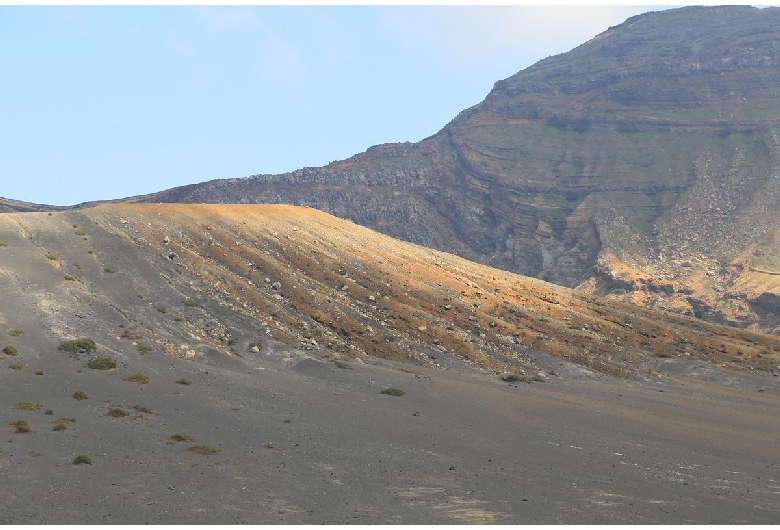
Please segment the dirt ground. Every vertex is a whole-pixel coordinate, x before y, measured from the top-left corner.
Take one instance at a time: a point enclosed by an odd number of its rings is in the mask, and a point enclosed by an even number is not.
[[[281,347],[243,359],[217,355],[199,362],[152,354],[113,373],[78,373],[84,363],[74,358],[51,359],[44,375],[4,369],[0,402],[35,401],[45,404],[40,411],[20,411],[8,406],[0,407],[0,422],[4,425],[21,418],[28,420],[35,432],[15,434],[10,426],[0,448],[3,494],[0,498],[1,523],[310,524],[572,523],[685,524],[776,523],[780,518],[777,499],[780,494],[780,385],[776,377],[739,375],[697,364],[661,366],[659,376],[629,382],[575,368],[578,377],[552,377],[548,383],[505,383],[491,374],[472,370],[434,369],[377,361],[340,368],[332,361]],[[196,442],[172,442],[170,436],[183,432],[223,452],[209,456],[186,451]],[[123,381],[119,375],[142,368],[152,381],[144,386]],[[122,405],[133,414],[123,418],[106,417],[108,407]],[[53,431],[52,419],[75,417],[64,431]],[[81,453],[92,457],[93,465],[73,465],[72,460]],[[379,393],[388,386],[405,390],[401,398]],[[91,396],[82,402],[70,398],[77,387]],[[131,405],[147,407],[153,413],[138,414]],[[180,378],[190,379],[192,386],[176,385]]]
[[[184,258],[171,259],[142,232],[143,224],[117,221],[124,233],[100,217],[76,213],[0,214],[0,348],[14,347],[0,357],[0,524],[304,524],[441,524],[448,523],[685,524],[776,523],[780,520],[780,383],[776,370],[734,363],[728,367],[695,359],[681,346],[672,358],[645,356],[635,378],[617,378],[526,347],[520,360],[545,374],[546,381],[505,383],[497,373],[435,348],[437,366],[365,356],[352,358],[327,347],[327,334],[298,347],[282,341],[281,324],[295,328],[290,292],[304,288],[283,286],[281,294],[260,279],[237,294],[266,291],[272,303],[254,316],[217,289],[233,274],[225,268],[204,279]],[[747,333],[736,346],[765,365],[774,355],[770,339]],[[58,349],[62,339],[93,337],[97,351],[68,353]],[[118,365],[107,371],[87,368],[96,355],[111,357]],[[324,296],[354,304],[336,282]],[[469,345],[490,345],[492,327],[484,325],[485,340],[475,333]],[[620,318],[623,339],[641,326],[638,316],[630,328]],[[541,320],[553,329],[555,311],[566,309],[559,303]],[[220,232],[216,223],[203,228],[204,241]],[[717,346],[741,340],[734,329]],[[597,336],[560,323],[566,333]],[[197,454],[197,446],[212,447],[216,454]],[[92,464],[73,464],[80,454],[90,458]],[[381,393],[393,387],[404,392],[401,397]],[[16,432],[21,420],[29,424],[31,432]],[[441,283],[464,274],[456,268]],[[131,382],[135,373],[149,378],[146,382]],[[169,223],[170,241],[181,237]],[[73,399],[76,391],[85,391],[89,399]],[[659,329],[657,341],[666,340],[667,329]],[[699,337],[719,330],[703,326]],[[273,248],[260,241],[258,253]],[[613,349],[631,352],[631,343]],[[505,351],[521,347],[509,341]],[[413,337],[405,327],[398,336]],[[609,307],[598,307],[610,319]]]

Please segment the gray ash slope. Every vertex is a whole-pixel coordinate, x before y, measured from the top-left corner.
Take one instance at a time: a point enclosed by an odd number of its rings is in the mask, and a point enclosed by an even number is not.
[[[304,265],[292,270],[283,260],[278,270],[287,271],[281,292],[262,280],[233,287],[230,257],[241,253],[221,248],[245,232],[269,232],[255,251],[282,260],[273,245],[285,245],[288,257],[310,240],[317,222],[324,226],[316,238],[321,260],[340,245],[328,246],[327,233],[365,237],[360,228],[313,211],[307,221],[300,208],[254,220],[247,208],[116,205],[67,212],[0,215],[0,294],[0,344],[14,346],[19,355],[0,354],[0,427],[7,430],[0,447],[0,520],[3,524],[392,523],[772,523],[778,519],[779,468],[777,431],[780,385],[769,369],[751,369],[739,357],[752,357],[760,368],[776,338],[687,321],[710,340],[730,336],[719,348],[739,346],[745,350],[728,369],[683,340],[674,356],[642,362],[636,379],[614,378],[518,344],[526,370],[542,370],[545,381],[504,383],[495,372],[451,354],[438,356],[439,366],[409,358],[404,364],[356,353],[334,332],[331,348],[306,314],[305,300],[317,294],[293,295],[318,276]],[[614,319],[629,339],[626,317],[642,332],[646,316],[640,309],[603,303],[602,332]],[[437,276],[445,286],[449,277],[473,283],[479,269],[439,254],[430,262],[448,265]],[[334,317],[347,318],[341,305],[357,304],[332,277],[329,291]],[[69,354],[58,349],[61,340],[92,337],[97,351]],[[549,285],[542,296],[559,298],[549,309],[576,309],[574,294]],[[423,326],[416,321],[395,324],[393,343],[402,344]],[[421,300],[409,316],[430,311],[416,285],[405,294],[400,280],[396,298]],[[114,370],[93,370],[86,363],[96,356],[108,356],[119,363]],[[671,326],[664,333],[681,334],[687,327],[674,328],[679,316],[657,313],[654,320]],[[339,258],[347,276],[364,282],[355,259]],[[469,342],[490,354],[491,326]],[[563,319],[559,338],[591,334]],[[542,282],[529,281],[523,296],[531,303]],[[376,261],[380,243],[367,239],[361,246]],[[204,444],[221,451],[208,457],[187,449]],[[333,268],[326,269],[359,294],[359,286]],[[189,247],[182,244],[191,229],[204,240]],[[33,432],[15,433],[14,422],[27,420]],[[420,256],[395,266],[404,275]],[[89,455],[93,465],[73,465],[76,456]],[[380,394],[387,387],[403,389],[403,397]],[[137,372],[150,378],[141,384],[125,380]],[[478,322],[492,295],[483,292]],[[317,343],[292,333],[293,328],[317,338]],[[125,418],[107,415],[112,408],[126,410]],[[71,397],[80,389],[90,396],[84,401]],[[173,441],[175,434],[188,434],[193,441]],[[27,402],[42,404],[40,410],[23,410]],[[501,271],[489,270],[485,274],[504,281]],[[397,252],[407,247],[381,240]],[[363,337],[350,325],[355,345]],[[281,209],[252,207],[259,212],[277,212]],[[301,275],[297,289],[288,275]]]

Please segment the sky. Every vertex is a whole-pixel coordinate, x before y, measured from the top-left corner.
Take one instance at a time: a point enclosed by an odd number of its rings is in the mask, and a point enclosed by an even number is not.
[[[635,5],[582,6],[322,6],[18,6],[0,5],[0,197],[52,205],[72,205],[88,201],[122,198],[209,180],[289,171],[345,159],[379,143],[417,141],[435,134],[461,111],[482,101],[496,83],[548,56],[564,53],[633,15],[663,7]]]

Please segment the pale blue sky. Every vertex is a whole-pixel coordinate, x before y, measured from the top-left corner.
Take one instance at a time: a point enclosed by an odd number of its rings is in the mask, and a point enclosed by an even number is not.
[[[133,7],[0,7],[0,196],[26,201],[62,205],[148,193],[180,185],[264,173],[278,173],[346,158],[382,142],[418,141],[437,132],[459,112],[483,100],[496,81],[508,77],[547,56],[565,52],[633,15],[655,9],[649,6],[557,7],[508,6],[496,7],[345,6]]]

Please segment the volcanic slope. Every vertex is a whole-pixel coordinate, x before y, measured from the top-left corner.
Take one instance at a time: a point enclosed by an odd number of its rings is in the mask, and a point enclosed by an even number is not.
[[[139,200],[185,202],[278,202],[311,206],[406,240],[448,251],[477,262],[646,306],[670,309],[720,322],[772,331],[779,330],[776,267],[746,267],[744,255],[778,253],[772,233],[780,227],[780,172],[778,84],[780,69],[780,9],[727,6],[671,9],[632,17],[569,52],[548,58],[496,84],[484,101],[464,111],[438,133],[418,143],[388,144],[322,168],[307,168],[281,175],[258,175],[243,179],[220,180],[164,191]]]
[[[776,522],[780,466],[775,428],[779,419],[778,338],[603,300],[396,240],[312,209],[279,205],[230,205],[115,204],[62,212],[0,214],[0,342],[1,346],[0,425],[8,431],[0,450],[1,523],[269,523]]]

